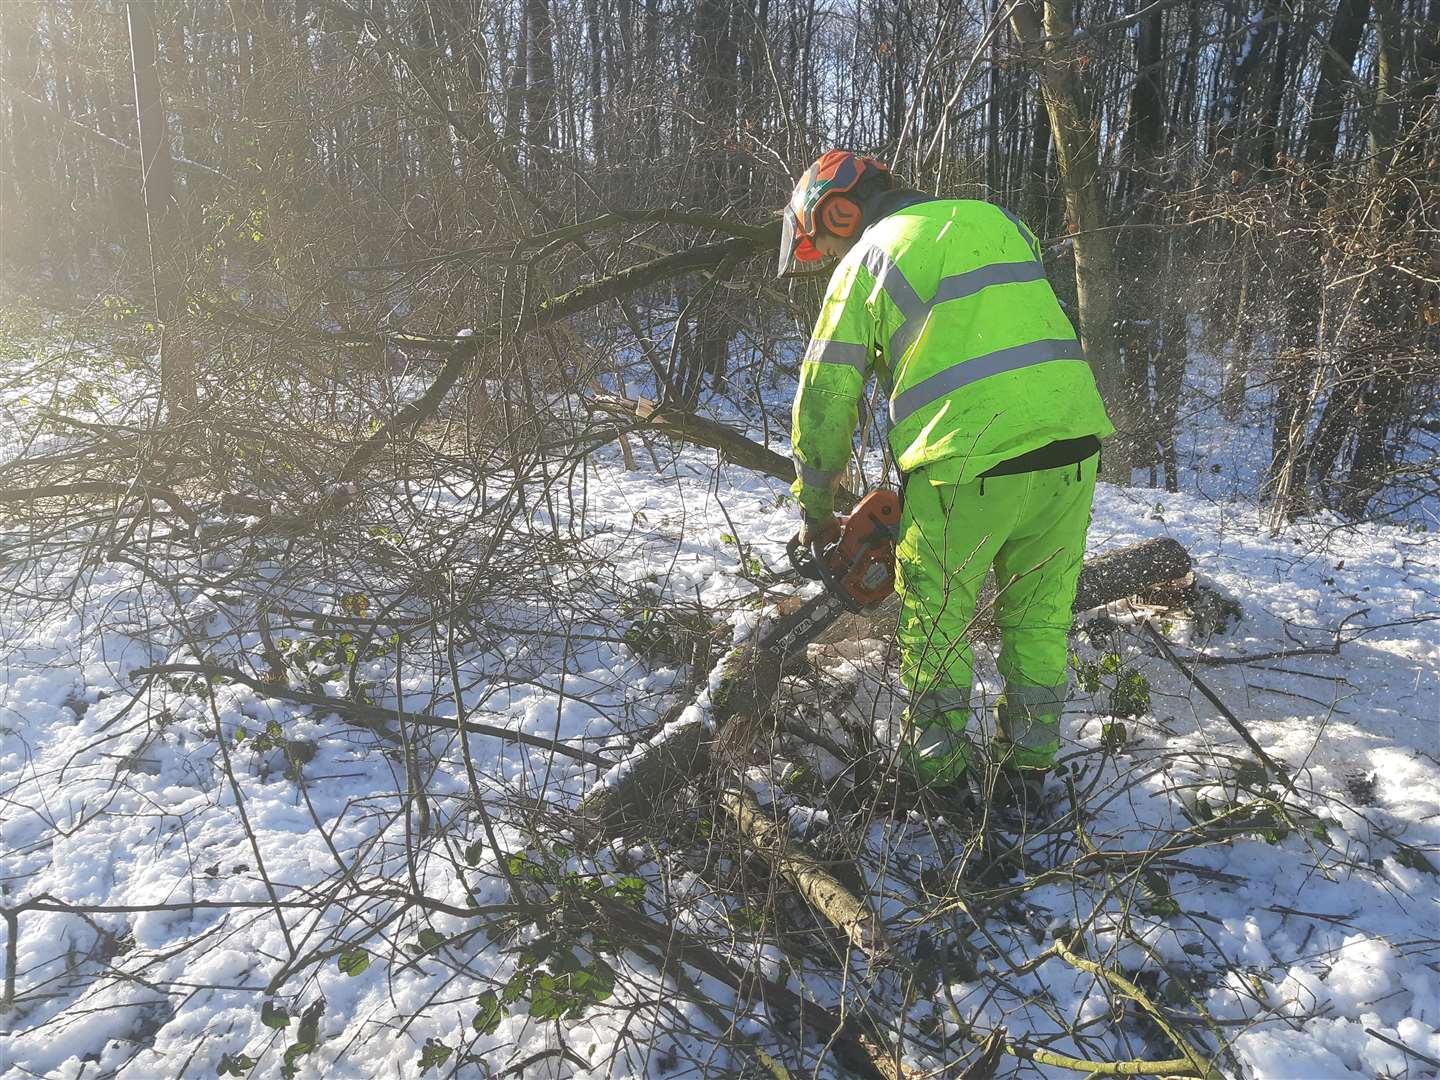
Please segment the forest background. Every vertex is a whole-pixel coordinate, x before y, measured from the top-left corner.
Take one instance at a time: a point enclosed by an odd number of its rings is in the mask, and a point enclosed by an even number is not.
[[[1222,408],[1229,418],[1258,395],[1272,432],[1268,487],[1279,511],[1401,512],[1433,490],[1435,350],[1440,327],[1440,252],[1435,248],[1440,5],[1433,0],[966,4],[596,0],[494,4],[471,0],[241,0],[135,4],[14,0],[3,6],[4,276],[15,287],[127,314],[185,322],[172,341],[181,402],[200,392],[234,402],[233,380],[266,367],[255,335],[332,366],[352,363],[351,343],[402,328],[426,336],[501,324],[523,306],[717,233],[702,216],[758,227],[771,219],[800,169],[827,145],[854,147],[891,163],[905,182],[948,196],[989,198],[1021,214],[1045,240],[1049,273],[1071,299],[1110,408],[1125,436],[1109,454],[1114,477],[1129,463],[1175,487],[1174,435],[1193,329],[1226,361]],[[763,262],[721,252],[697,275],[662,279],[601,309],[604,331],[645,356],[657,398],[690,407],[706,384],[742,399],[773,378],[784,324],[802,334],[815,305],[814,282],[777,290]],[[587,381],[608,362],[604,349],[569,355],[552,340],[549,360],[498,356],[466,377],[500,375],[504,395],[535,379]],[[700,213],[702,219],[653,214],[630,230],[617,221],[579,244],[555,230],[618,210]],[[140,184],[141,143],[150,157],[150,233]],[[344,330],[329,356],[316,329]],[[279,323],[263,328],[249,316],[259,306]]]

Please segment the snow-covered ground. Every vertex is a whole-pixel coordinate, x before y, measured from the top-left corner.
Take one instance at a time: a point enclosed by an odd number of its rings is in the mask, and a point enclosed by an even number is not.
[[[777,1013],[692,969],[665,968],[643,941],[598,942],[580,927],[566,944],[538,948],[544,928],[518,916],[516,899],[591,890],[697,935],[723,930],[732,958],[829,1006],[893,1008],[894,1036],[918,1077],[947,1063],[933,1048],[964,1025],[1092,1060],[1174,1057],[1174,1049],[1093,976],[1054,956],[1015,974],[1065,927],[1083,928],[1097,958],[1148,986],[1221,1069],[1252,1077],[1435,1077],[1440,1064],[1440,540],[1404,527],[1306,520],[1273,537],[1241,479],[1251,438],[1205,439],[1198,408],[1185,436],[1186,492],[1100,486],[1089,544],[1096,553],[1159,535],[1180,540],[1207,581],[1242,602],[1243,619],[1211,637],[1181,623],[1165,624],[1181,655],[1221,658],[1196,669],[1272,757],[1288,765],[1305,816],[1190,849],[1165,865],[1170,904],[1130,905],[1113,869],[1036,885],[1009,909],[963,914],[947,899],[965,894],[954,839],[905,815],[840,823],[758,768],[756,790],[789,809],[794,831],[822,845],[843,831],[863,853],[868,898],[925,976],[917,985],[853,959],[849,978],[781,952],[760,920],[706,873],[646,846],[575,855],[561,813],[675,706],[686,673],[614,634],[617,606],[555,626],[517,614],[509,639],[456,645],[453,681],[444,641],[387,648],[313,628],[303,669],[324,680],[344,650],[376,703],[453,719],[457,685],[468,720],[534,736],[533,746],[473,733],[465,756],[452,731],[413,732],[409,751],[321,707],[279,701],[250,686],[178,676],[137,679],[136,669],[200,660],[184,635],[206,639],[205,661],[262,669],[253,611],[228,605],[223,592],[183,581],[168,593],[119,562],[87,575],[64,604],[13,601],[0,611],[5,677],[0,693],[0,890],[16,1003],[0,1020],[0,1077],[393,1076],[723,1076],[741,1071],[737,1039],[804,1075],[845,1075]],[[618,605],[640,585],[719,618],[755,597],[758,572],[781,569],[794,518],[783,486],[690,450],[632,472],[613,446],[592,456],[583,483],[586,566],[605,566]],[[1117,609],[1111,644],[1077,642],[1077,664],[1114,654],[1150,684],[1150,710],[1125,722],[1124,748],[1107,754],[1108,690],[1077,694],[1067,715],[1065,756],[1077,789],[1092,790],[1087,841],[1110,853],[1152,850],[1189,829],[1177,794],[1186,788],[1218,806],[1238,798],[1235,762],[1247,754],[1232,726],[1134,631],[1136,612]],[[817,658],[853,695],[807,714],[839,740],[858,717],[883,729],[895,711],[884,642],[834,647]],[[967,942],[976,966],[934,961],[940,941]],[[1081,1075],[1005,1057],[999,1074]],[[481,496],[461,484],[436,497],[457,512]],[[325,601],[335,617],[369,609],[339,594]],[[979,687],[995,690],[994,665],[981,647]],[[1059,862],[1051,849],[1032,851],[1031,875]],[[550,739],[598,759],[575,761],[543,746]],[[73,572],[61,561],[42,568],[51,583]],[[557,596],[573,569],[555,569]],[[948,1061],[975,1048],[956,1040]]]

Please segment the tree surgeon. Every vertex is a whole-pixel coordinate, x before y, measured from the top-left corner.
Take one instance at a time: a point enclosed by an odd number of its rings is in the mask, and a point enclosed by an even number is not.
[[[904,482],[904,505],[897,554],[902,682],[909,694],[902,755],[923,785],[962,791],[980,761],[966,737],[974,667],[965,636],[988,568],[996,569],[1004,692],[996,707],[996,795],[1035,808],[1060,745],[1059,722],[1068,691],[1067,642],[1103,439],[1114,432],[1076,334],[1045,277],[1038,240],[1012,213],[984,201],[936,198],[899,187],[884,164],[841,150],[830,150],[806,170],[783,213],[780,275],[838,258],[801,370],[792,430],[804,543],[834,530],[834,492],[849,461],[862,395],[872,372],[888,395],[888,440]]]

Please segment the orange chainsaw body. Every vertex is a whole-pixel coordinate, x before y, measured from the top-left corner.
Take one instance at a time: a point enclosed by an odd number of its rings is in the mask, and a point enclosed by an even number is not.
[[[825,535],[820,538],[821,558],[825,571],[824,579],[827,587],[861,608],[888,598],[894,587],[895,540],[898,534],[901,514],[901,502],[894,490],[878,489],[864,496],[851,512],[838,523],[839,539],[829,543]]]

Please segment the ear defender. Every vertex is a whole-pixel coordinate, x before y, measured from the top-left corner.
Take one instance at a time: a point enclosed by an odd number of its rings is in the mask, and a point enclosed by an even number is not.
[[[828,231],[837,237],[846,238],[853,236],[862,219],[861,209],[857,203],[846,195],[834,194],[824,201],[819,208],[819,223]]]

